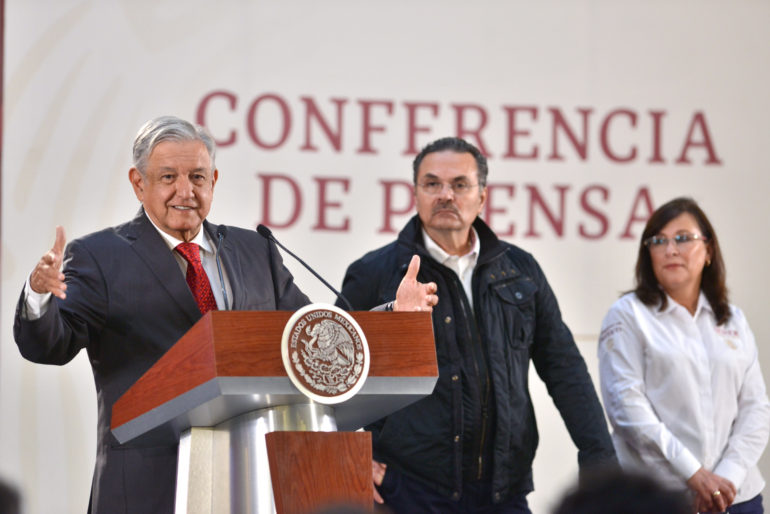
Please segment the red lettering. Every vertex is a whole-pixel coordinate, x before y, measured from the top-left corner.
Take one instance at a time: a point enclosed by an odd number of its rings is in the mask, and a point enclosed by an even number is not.
[[[292,226],[298,219],[301,211],[302,199],[302,195],[299,186],[290,176],[281,174],[257,174],[257,176],[262,182],[262,223],[275,228],[286,228]],[[272,193],[272,187],[275,182],[283,182],[288,188],[287,193],[293,193],[294,206],[286,222],[281,222],[274,220],[271,216],[271,206],[270,202],[271,198],[280,198],[281,205],[288,205],[288,194],[280,194]]]
[[[205,96],[200,102],[196,111],[196,124],[209,128],[207,122],[206,112],[209,102],[216,98],[223,97],[228,103],[230,111],[234,111],[237,104],[237,99],[236,95],[227,91],[222,90],[218,91],[214,91]],[[236,132],[231,130],[226,139],[218,139],[212,135],[217,146],[223,148],[231,145],[236,142]]]
[[[538,158],[539,148],[536,144],[532,145],[529,153],[521,153],[517,152],[515,139],[519,136],[531,136],[531,130],[518,130],[516,124],[516,114],[521,111],[528,113],[533,121],[537,120],[538,112],[537,108],[533,106],[516,107],[506,106],[502,106],[507,115],[508,127],[508,149],[503,157],[507,158],[530,159],[534,159]]]
[[[332,98],[331,100],[336,106],[336,131],[333,131],[329,124],[320,112],[314,100],[310,97],[299,97],[306,107],[305,128],[305,142],[300,148],[301,150],[318,151],[318,147],[311,142],[311,119],[315,119],[325,134],[332,146],[337,152],[341,151],[343,127],[343,108],[347,100],[342,98]]]
[[[563,236],[564,230],[565,202],[565,193],[570,189],[570,185],[557,185],[553,185],[559,194],[559,210],[558,217],[552,213],[551,209],[547,205],[540,193],[536,185],[527,185],[525,186],[529,192],[530,199],[529,206],[529,225],[528,230],[525,234],[526,237],[540,238],[541,234],[535,230],[535,207],[539,206],[541,210],[546,216],[555,232],[559,237]]]
[[[622,239],[634,239],[635,237],[631,232],[631,226],[636,223],[646,223],[653,211],[653,204],[651,199],[650,192],[647,187],[643,186],[638,189],[634,200],[629,218],[624,230],[619,238]],[[637,214],[638,207],[643,203],[646,208],[646,213],[641,215]]]
[[[589,108],[578,108],[577,111],[582,115],[582,139],[578,141],[578,137],[573,131],[558,108],[548,108],[553,118],[552,133],[552,151],[548,158],[550,160],[564,160],[564,157],[559,153],[558,146],[558,136],[559,128],[567,136],[576,152],[584,162],[587,158],[588,134],[588,119],[593,110]]]
[[[599,119],[596,127],[591,126],[594,107],[565,108],[556,106],[547,107],[546,119],[540,120],[540,107],[533,105],[502,105],[502,111],[492,110],[486,105],[473,103],[457,103],[443,104],[437,101],[409,101],[358,99],[352,108],[347,105],[355,100],[336,96],[323,103],[311,96],[298,96],[302,109],[304,135],[297,136],[299,152],[317,152],[326,150],[341,153],[345,144],[346,115],[361,113],[361,141],[355,153],[376,155],[383,151],[381,145],[400,137],[400,130],[391,138],[389,133],[397,121],[406,124],[396,128],[405,131],[405,145],[401,155],[415,155],[420,149],[422,140],[437,132],[449,122],[454,124],[455,135],[475,144],[488,158],[492,159],[495,145],[488,145],[485,139],[487,127],[503,123],[506,133],[498,154],[503,159],[559,161],[588,161],[593,144],[600,156],[609,163],[626,164],[645,159],[645,164],[661,164],[692,165],[702,151],[704,164],[722,165],[711,129],[703,111],[691,112],[679,154],[666,155],[666,142],[663,132],[670,113],[662,109],[635,110],[628,108],[620,108],[598,113]],[[248,105],[244,126],[247,130],[247,139],[261,149],[271,150],[284,146],[292,133],[293,116],[292,105],[283,97],[274,93],[258,95]],[[215,134],[215,141],[219,147],[225,148],[245,140],[233,118],[239,115],[240,99],[235,93],[220,88],[204,95],[196,107],[195,120]],[[646,131],[648,126],[642,116],[649,116],[649,154],[643,155],[647,150]],[[496,121],[491,114],[505,117]],[[399,110],[402,106],[405,112],[402,119]]]
[[[314,177],[314,181],[318,184],[319,193],[318,210],[318,222],[313,228],[314,230],[345,231],[349,230],[350,222],[349,217],[344,217],[343,225],[331,226],[327,223],[326,216],[326,211],[331,208],[339,208],[343,205],[339,202],[332,202],[327,200],[327,191],[328,185],[334,183],[342,185],[343,192],[348,192],[350,183],[349,178],[330,178]]]
[[[652,118],[653,122],[653,136],[652,155],[648,161],[648,163],[664,163],[664,160],[661,154],[661,136],[662,132],[661,127],[661,119],[667,113],[664,111],[648,111]]]
[[[599,232],[590,233],[585,229],[585,224],[581,223],[579,226],[579,234],[586,239],[598,239],[605,236],[609,228],[609,220],[605,215],[589,203],[589,195],[593,192],[597,192],[601,193],[602,200],[607,201],[609,197],[609,191],[605,186],[597,185],[592,185],[584,189],[580,198],[580,204],[583,211],[598,220],[600,227]]]
[[[436,103],[403,102],[407,109],[407,147],[402,155],[413,155],[417,154],[419,150],[417,145],[416,136],[418,132],[430,133],[430,127],[422,126],[418,126],[416,121],[418,108],[429,108],[434,118],[438,117],[439,105]]]
[[[493,207],[493,193],[498,190],[507,191],[507,196],[510,200],[514,197],[515,191],[515,186],[512,184],[491,184],[487,186],[487,199],[484,208],[484,218],[489,226],[492,227],[495,225],[492,220],[492,216],[496,214],[503,214],[507,212],[507,209]],[[514,236],[515,228],[514,224],[510,222],[504,231],[499,231],[494,228],[493,229],[499,237],[510,237]]]
[[[617,162],[628,162],[635,159],[637,154],[637,150],[636,146],[631,146],[631,150],[624,156],[620,156],[614,153],[610,147],[608,134],[610,123],[615,116],[623,115],[629,118],[631,127],[636,127],[637,117],[636,113],[627,109],[619,109],[611,112],[606,116],[601,126],[600,133],[600,139],[601,147],[605,155],[611,160]]]
[[[562,239],[572,234],[585,240],[605,240],[611,232],[613,220],[609,215],[611,195],[610,187],[605,184],[594,183],[578,189],[575,201],[568,197],[575,186],[571,184],[517,184],[509,182],[487,185],[485,204],[480,215],[499,237],[519,237],[523,239]],[[278,173],[257,173],[257,179],[261,184],[261,223],[276,228],[288,228],[296,225],[302,216],[303,194],[300,178]],[[353,188],[352,178],[315,176],[311,179],[318,187],[318,208],[315,223],[306,229],[340,232],[351,232],[353,217],[344,211],[346,200]],[[376,232],[383,234],[395,234],[415,207],[413,184],[405,180],[378,180],[383,192],[382,222]],[[618,238],[627,240],[637,238],[638,224],[645,224],[654,209],[649,187],[644,185],[633,191],[632,202],[622,200],[622,204],[631,206],[622,231],[618,232]],[[518,231],[512,212],[518,187],[525,187],[526,219],[518,225],[526,227],[524,232]],[[569,213],[578,213],[580,218],[570,224]]]
[[[681,153],[676,162],[682,164],[691,164],[690,160],[686,156],[690,147],[704,147],[708,154],[708,158],[704,164],[723,164],[717,156],[712,143],[710,134],[706,123],[705,116],[702,112],[698,111],[694,115],[690,125],[685,143]],[[702,140],[698,141],[694,140],[694,134],[698,126],[702,135]]]
[[[393,216],[402,216],[411,212],[414,208],[414,192],[412,184],[410,182],[402,180],[389,181],[380,179],[379,183],[384,187],[384,200],[383,223],[382,227],[378,229],[378,233],[394,233],[396,230],[393,225]],[[397,189],[402,191],[402,197],[406,196],[408,200],[406,205],[399,207],[394,207],[394,199]]]
[[[288,104],[280,96],[273,94],[267,94],[257,97],[251,105],[247,117],[247,127],[251,140],[259,147],[265,149],[274,149],[282,146],[288,137],[291,127],[292,120],[290,110]],[[280,121],[282,122],[283,128],[280,136],[275,143],[266,143],[259,136],[257,128],[257,111],[260,105],[265,101],[272,101],[277,105],[281,112]]]
[[[371,147],[371,132],[385,132],[385,126],[381,125],[372,125],[371,116],[371,111],[373,106],[385,107],[388,115],[392,115],[393,109],[393,103],[389,101],[371,100],[359,100],[358,103],[362,109],[362,144],[356,153],[369,153],[374,154],[379,153]]]
[[[468,140],[472,136],[478,149],[489,159],[493,156],[484,143],[481,134],[487,123],[487,113],[483,106],[472,104],[452,104],[452,108],[455,110],[456,118],[456,137]],[[478,125],[473,129],[466,127],[465,120],[465,112],[468,110],[478,113]]]

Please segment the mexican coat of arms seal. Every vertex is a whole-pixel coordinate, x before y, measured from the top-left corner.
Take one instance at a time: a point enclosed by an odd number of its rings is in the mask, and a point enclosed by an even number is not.
[[[331,305],[315,303],[304,307],[294,313],[285,326],[282,341],[282,358],[287,374],[296,387],[309,398],[320,403],[331,404],[343,402],[355,395],[365,382],[369,368],[369,349],[363,332],[353,317],[343,310]]]

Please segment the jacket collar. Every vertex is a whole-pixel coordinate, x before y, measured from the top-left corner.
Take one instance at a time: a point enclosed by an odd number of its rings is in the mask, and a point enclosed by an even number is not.
[[[193,323],[200,319],[201,313],[180,270],[178,265],[166,243],[151,222],[141,207],[136,216],[126,225],[125,236],[132,248],[145,263],[161,285],[168,293],[173,301],[177,303],[184,311]]]
[[[666,308],[661,311],[659,303],[657,308],[652,311],[658,316],[671,313],[677,310],[681,310],[687,313],[688,317],[690,315],[686,308],[678,303],[670,296],[666,293]],[[700,313],[700,312],[705,311],[713,315],[713,310],[711,305],[704,293],[700,291],[695,313],[691,316],[696,319]]]
[[[505,251],[505,245],[494,233],[491,229],[481,218],[477,217],[474,221],[473,226],[478,235],[480,243],[480,251],[477,265],[490,261]],[[399,234],[398,239],[399,243],[403,244],[422,257],[429,255],[423,244],[422,229],[422,224],[418,215],[414,215],[409,221]]]

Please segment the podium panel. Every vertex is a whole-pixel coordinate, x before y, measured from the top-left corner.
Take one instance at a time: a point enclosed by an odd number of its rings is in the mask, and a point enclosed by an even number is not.
[[[373,490],[371,466],[372,453],[370,432],[278,432],[266,434],[266,443],[276,508],[278,512],[288,513],[309,514],[322,508],[339,505],[355,507],[367,512],[373,511]]]
[[[369,344],[370,363],[368,377],[356,396],[330,406],[312,402],[295,387],[284,369],[280,346],[284,328],[293,312],[285,311],[212,311],[206,314],[114,404],[110,428],[119,442],[140,445],[179,443],[176,512],[192,514],[233,513],[241,514],[304,513],[333,503],[372,509],[373,487],[371,481],[371,435],[365,432],[347,433],[385,416],[431,393],[438,378],[431,313],[371,312],[349,312],[361,328]]]

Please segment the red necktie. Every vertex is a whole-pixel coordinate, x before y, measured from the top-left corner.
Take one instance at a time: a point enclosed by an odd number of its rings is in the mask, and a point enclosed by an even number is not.
[[[186,242],[178,245],[176,249],[185,259],[188,263],[186,275],[186,280],[189,287],[202,314],[206,314],[209,310],[217,310],[217,306],[213,294],[208,278],[202,266],[199,250],[199,246],[194,243]]]

